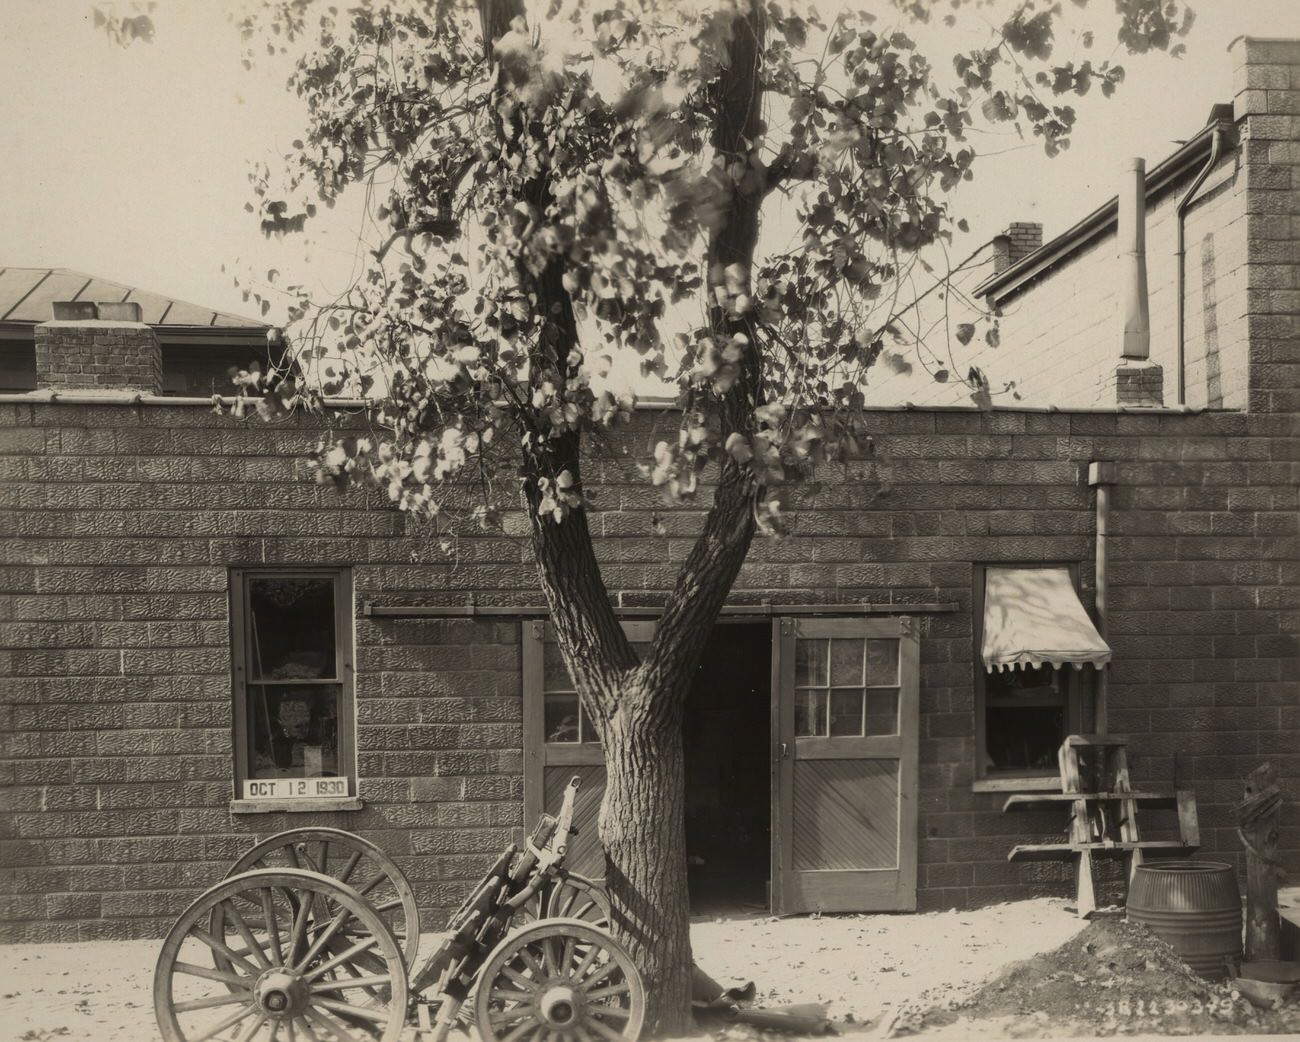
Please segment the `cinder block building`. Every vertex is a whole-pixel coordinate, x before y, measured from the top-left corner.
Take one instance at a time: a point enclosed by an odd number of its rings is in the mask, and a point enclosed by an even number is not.
[[[784,492],[794,537],[755,543],[702,668],[688,709],[688,839],[696,907],[895,910],[960,907],[1070,889],[1069,864],[1008,862],[1012,845],[1061,834],[1060,813],[1002,814],[1006,793],[1057,787],[1055,751],[1063,735],[1100,729],[1127,736],[1135,783],[1195,791],[1203,853],[1241,864],[1232,811],[1247,772],[1269,759],[1290,789],[1280,840],[1287,867],[1300,870],[1300,688],[1296,621],[1300,582],[1300,42],[1241,39],[1232,46],[1237,95],[1188,144],[1131,184],[1145,206],[1151,333],[1147,357],[1122,337],[1118,302],[1127,298],[1117,204],[1107,205],[1049,243],[1020,226],[975,256],[968,288],[1003,311],[997,360],[976,359],[996,383],[1002,358],[1023,399],[988,410],[873,388],[873,451]],[[135,296],[5,268],[0,277],[0,341],[7,392],[0,395],[0,644],[5,796],[0,818],[0,918],[9,941],[153,936],[257,838],[299,824],[327,824],[360,833],[391,854],[411,879],[429,922],[456,905],[490,859],[575,771],[585,777],[578,866],[592,868],[601,760],[549,635],[520,514],[507,517],[507,535],[440,539],[375,498],[313,485],[305,457],[319,436],[308,417],[273,426],[213,414],[214,375],[267,349],[265,328],[202,312],[169,326],[165,309],[118,307]],[[645,408],[588,473],[602,572],[635,641],[646,639],[702,514],[664,508],[634,467],[646,447],[677,426],[671,410]]]

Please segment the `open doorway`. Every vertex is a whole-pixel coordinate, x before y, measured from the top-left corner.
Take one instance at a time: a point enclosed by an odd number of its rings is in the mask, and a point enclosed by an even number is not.
[[[695,916],[765,911],[769,906],[771,785],[769,757],[771,746],[771,624],[722,622],[715,626],[688,697],[684,723],[686,783],[685,823],[691,909]]]

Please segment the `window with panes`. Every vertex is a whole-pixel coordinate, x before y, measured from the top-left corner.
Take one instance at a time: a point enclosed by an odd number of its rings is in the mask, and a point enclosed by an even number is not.
[[[353,732],[353,654],[351,581],[348,569],[238,569],[231,575],[234,681],[236,795],[247,798],[355,796]]]

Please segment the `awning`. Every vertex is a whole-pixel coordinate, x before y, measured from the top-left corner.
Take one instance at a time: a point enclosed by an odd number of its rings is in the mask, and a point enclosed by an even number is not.
[[[1059,667],[1068,663],[1080,668],[1088,662],[1101,669],[1110,660],[1111,650],[1096,629],[1075,592],[1068,569],[1064,567],[1026,568],[990,567],[986,571],[982,653],[984,664],[989,671],[1049,665]]]

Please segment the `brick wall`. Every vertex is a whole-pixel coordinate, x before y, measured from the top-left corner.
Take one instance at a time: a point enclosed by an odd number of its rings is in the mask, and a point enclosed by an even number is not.
[[[198,407],[0,405],[0,522],[9,533],[0,583],[0,675],[5,724],[4,915],[9,939],[154,935],[252,841],[289,826],[321,822],[364,833],[394,855],[416,884],[423,910],[437,922],[522,820],[519,623],[506,621],[356,618],[360,793],[367,803],[360,813],[231,815],[229,565],[240,563],[351,564],[358,601],[536,603],[538,595],[522,538],[466,537],[447,545],[360,493],[341,498],[307,481],[301,453],[316,440],[311,430],[238,423]],[[872,414],[877,456],[824,469],[818,481],[791,489],[796,537],[757,543],[737,585],[736,600],[957,602],[958,612],[923,617],[920,898],[924,908],[970,905],[1068,887],[1063,867],[1007,865],[1012,842],[1059,831],[1054,817],[1002,817],[997,795],[973,792],[972,564],[990,561],[1077,561],[1090,591],[1093,520],[1087,461],[1115,459],[1111,721],[1135,740],[1134,776],[1151,785],[1192,784],[1200,800],[1206,851],[1236,857],[1229,811],[1245,772],[1269,756],[1292,788],[1282,838],[1293,868],[1300,867],[1300,720],[1294,670],[1297,545],[1294,416],[887,412]],[[663,596],[689,545],[699,512],[665,510],[618,446],[593,469],[599,556],[611,589],[629,602]],[[672,414],[640,413],[640,425],[666,427]],[[656,513],[668,534],[652,534]]]
[[[35,347],[38,389],[89,390],[111,390],[132,389],[154,394],[162,393],[161,351],[152,327],[140,322],[90,319],[45,321],[35,327]]]

